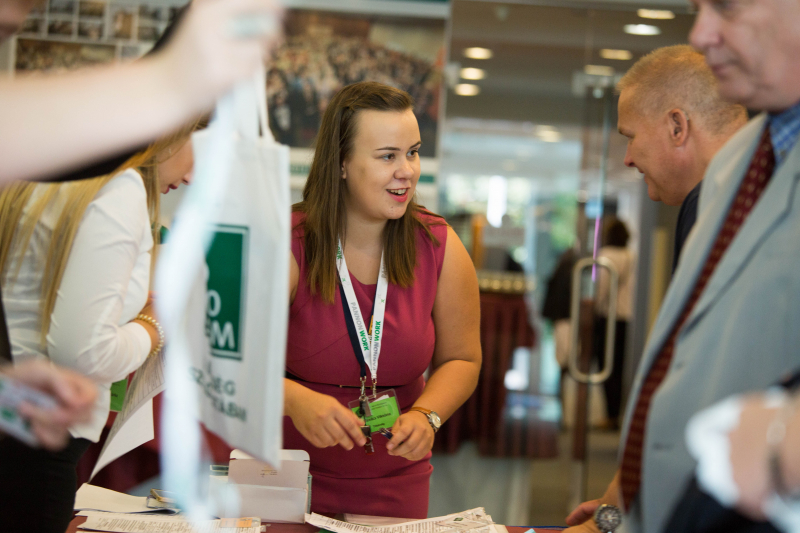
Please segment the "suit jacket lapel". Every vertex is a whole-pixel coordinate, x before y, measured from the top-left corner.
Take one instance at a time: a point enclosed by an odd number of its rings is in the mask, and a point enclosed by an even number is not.
[[[679,317],[692,291],[733,199],[748,167],[763,127],[763,120],[760,125],[755,121],[747,126],[753,131],[742,144],[748,148],[738,151],[737,156],[723,161],[721,166],[710,165],[702,187],[703,205],[707,206],[699,212],[695,226],[685,244],[680,263],[674,275],[650,335],[640,369],[645,372],[649,370],[653,360],[659,352]],[[714,195],[709,201],[708,195]]]
[[[624,428],[620,446],[620,454],[624,448],[636,398],[638,398],[644,379],[676,323],[700,273],[733,198],[749,165],[764,126],[765,116],[760,116],[752,120],[723,147],[708,167],[701,190],[700,207],[697,220],[684,246],[679,264],[663,301],[656,321],[649,335],[636,375],[626,412]]]
[[[687,332],[733,283],[777,223],[781,221],[790,210],[800,167],[800,144],[796,144],[783,163],[772,176],[770,182],[723,256],[684,328]],[[736,191],[741,180],[737,180]]]

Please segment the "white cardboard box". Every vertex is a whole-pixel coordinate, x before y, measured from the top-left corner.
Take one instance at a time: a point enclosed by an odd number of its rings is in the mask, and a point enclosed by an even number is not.
[[[230,457],[228,476],[210,476],[210,494],[217,510],[216,514],[222,517],[241,516],[249,516],[260,517],[263,521],[278,522],[303,523],[305,513],[310,511],[311,480],[309,474],[310,459],[308,453],[302,450],[282,450],[280,471],[276,471],[266,463],[259,461],[239,450],[233,450]]]

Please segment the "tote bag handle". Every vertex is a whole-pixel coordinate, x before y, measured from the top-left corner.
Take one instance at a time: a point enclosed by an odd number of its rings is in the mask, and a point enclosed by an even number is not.
[[[253,76],[251,83],[243,83],[236,87],[233,93],[234,119],[236,130],[241,138],[252,140],[262,138],[271,143],[276,142],[269,128],[268,121],[266,82],[266,69],[262,66]]]

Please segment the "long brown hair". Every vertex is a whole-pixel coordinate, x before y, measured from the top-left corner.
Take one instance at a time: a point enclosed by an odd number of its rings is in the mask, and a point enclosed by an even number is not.
[[[319,292],[324,302],[334,302],[338,279],[335,262],[339,238],[344,243],[346,239],[346,209],[345,204],[346,184],[342,177],[342,166],[352,153],[360,111],[367,110],[403,112],[414,107],[413,98],[406,92],[375,82],[361,82],[344,87],[331,100],[323,116],[316,142],[314,157],[303,193],[303,201],[293,206],[293,211],[306,214],[301,224],[304,232],[306,260],[309,266],[308,281],[311,293]],[[386,269],[389,282],[406,288],[413,283],[416,264],[416,244],[417,230],[422,229],[436,246],[439,242],[429,229],[430,224],[419,215],[433,215],[412,198],[402,218],[388,220],[383,235]]]
[[[45,183],[19,182],[9,185],[0,192],[0,269],[2,284],[15,282],[20,270],[25,252],[28,247],[38,221],[47,207],[55,202],[60,209],[53,229],[43,267],[40,310],[41,341],[44,346],[57,295],[75,236],[88,206],[103,187],[125,169],[134,168],[141,174],[147,195],[147,201],[154,243],[158,243],[159,226],[158,221],[160,196],[157,168],[165,151],[179,148],[197,126],[195,122],[159,139],[142,151],[134,155],[112,173],[95,178],[65,183]],[[24,210],[38,188],[44,189],[34,200],[27,212]],[[155,247],[151,255],[154,263],[156,255]]]

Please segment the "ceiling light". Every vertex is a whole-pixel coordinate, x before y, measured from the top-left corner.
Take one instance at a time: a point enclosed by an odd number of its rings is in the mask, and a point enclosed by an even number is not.
[[[545,142],[557,142],[561,140],[561,134],[556,131],[547,131],[539,133],[539,139]]]
[[[595,65],[585,65],[584,72],[589,75],[604,76],[613,76],[615,72],[613,68],[609,66]]]
[[[633,57],[631,52],[627,50],[607,49],[601,49],[599,53],[602,58],[612,60],[629,60]]]
[[[642,9],[638,9],[637,12],[638,16],[642,18],[653,19],[665,20],[674,19],[675,15],[672,11],[666,10]]]
[[[658,35],[662,32],[658,27],[650,25],[644,24],[626,24],[624,28],[625,33],[636,35],[643,35],[647,36]]]
[[[490,49],[479,47],[472,47],[464,50],[464,56],[471,59],[480,59],[482,60],[489,59],[494,55]]]
[[[472,96],[476,95],[480,93],[480,86],[473,84],[458,84],[455,88],[455,93],[461,96]]]
[[[460,71],[460,77],[464,79],[471,80],[479,80],[484,79],[486,74],[485,70],[477,68],[462,68]]]

